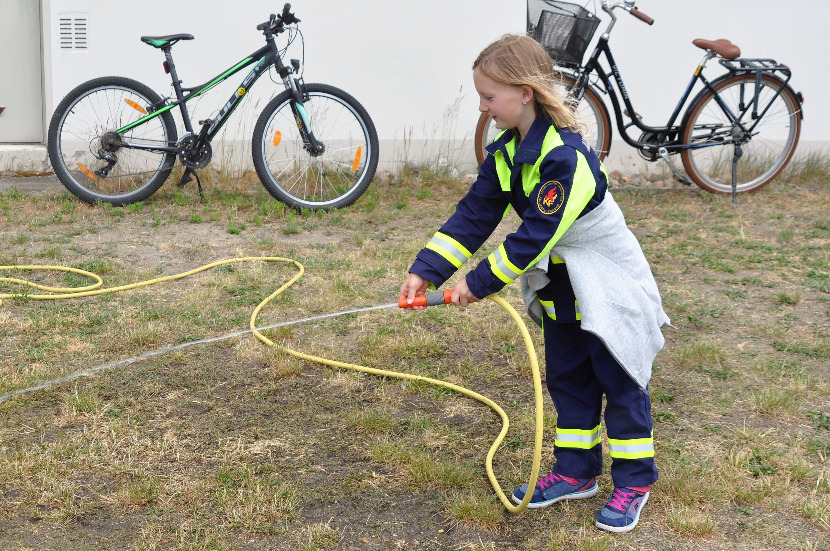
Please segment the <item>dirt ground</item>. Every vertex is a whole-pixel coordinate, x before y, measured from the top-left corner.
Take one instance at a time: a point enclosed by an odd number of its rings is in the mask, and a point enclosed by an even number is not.
[[[409,391],[397,383],[369,378],[357,382],[320,367],[280,379],[255,355],[240,362],[238,346],[210,347],[207,362],[192,348],[169,359],[148,361],[137,376],[128,369],[113,371],[95,381],[97,396],[104,402],[140,404],[139,414],[146,417],[146,437],[163,443],[166,436],[186,427],[195,444],[182,443],[182,467],[164,453],[146,458],[148,470],[162,472],[167,486],[175,486],[184,475],[209,478],[218,465],[233,465],[235,454],[276,481],[298,472],[305,493],[300,517],[285,524],[302,525],[307,532],[272,533],[235,528],[240,539],[209,540],[210,527],[191,527],[200,503],[182,504],[173,491],[168,507],[194,511],[179,528],[163,524],[171,518],[160,501],[126,508],[95,496],[108,496],[135,472],[112,476],[96,473],[94,466],[77,467],[80,474],[67,476],[81,503],[94,502],[97,506],[62,520],[50,517],[55,502],[37,503],[36,509],[0,517],[0,540],[10,549],[136,549],[138,541],[151,542],[146,549],[335,550],[413,549],[419,551],[574,549],[581,551],[630,550],[744,550],[761,548],[766,539],[793,551],[828,551],[829,532],[806,521],[787,505],[784,512],[749,502],[721,500],[716,518],[703,502],[686,510],[657,495],[653,515],[634,534],[615,539],[594,531],[592,521],[602,497],[502,519],[493,527],[450,519],[443,507],[447,492],[439,487],[409,487],[396,467],[367,454],[373,440],[342,421],[344,402],[355,411],[373,407],[382,396],[389,415],[402,422],[429,413],[439,417],[445,430],[462,432],[468,443],[460,446],[436,445],[436,451],[449,450],[460,463],[481,464],[497,424],[489,410]],[[221,222],[150,226],[142,219],[127,217],[71,236],[71,253],[79,258],[92,251],[106,251],[121,264],[169,275],[208,261],[250,253],[254,243],[268,241],[272,249],[312,253],[331,247],[358,252],[366,247],[359,234],[382,240],[408,232],[391,221],[370,228],[319,225],[296,233],[281,232],[268,225],[249,225],[240,235],[225,231]],[[684,370],[673,363],[674,374],[661,374],[660,389],[672,399],[656,406],[668,421],[661,428],[677,458],[711,444],[727,456],[726,441],[740,432],[776,434],[787,429],[811,438],[803,413],[782,419],[760,414],[748,422],[717,386],[737,383],[732,375],[699,368]],[[687,344],[690,333],[705,339],[721,330],[722,316],[756,320],[766,325],[771,304],[768,287],[740,289],[749,304],[737,313],[696,309],[695,294],[712,298],[711,286],[728,290],[756,273],[715,273],[705,281],[669,267],[673,279],[668,288],[679,319],[667,337],[676,350]],[[616,189],[650,186],[671,192],[678,209],[666,220],[651,222],[648,203],[632,217],[637,232],[657,256],[669,254],[671,235],[664,235],[671,222],[712,216],[706,198],[697,201],[697,189],[618,175]],[[49,390],[22,403],[37,407],[29,420],[24,413],[14,420],[14,431],[32,445],[47,445],[69,433],[85,435],[87,421],[65,414],[65,393]],[[516,374],[508,355],[492,358],[473,346],[460,352],[456,362],[492,363],[501,376],[487,389],[516,403],[529,398],[513,389],[529,387],[526,376]],[[807,327],[828,327],[828,311],[822,292],[810,291],[785,314]],[[53,177],[0,178],[0,193],[14,187],[26,195],[63,193],[63,188]],[[729,419],[716,410],[674,422],[674,414],[695,408],[703,390],[719,397]],[[694,519],[714,517],[715,533],[685,532],[669,525],[677,515]],[[771,347],[749,329],[736,342],[735,354],[764,355]],[[398,278],[395,273],[382,277],[376,295],[362,297],[362,303],[384,303]],[[696,472],[667,490],[697,492],[696,484],[706,484],[706,473]],[[781,231],[768,210],[753,231],[773,237]],[[19,491],[0,486],[0,497],[8,504],[20,503]],[[826,381],[830,367],[812,358],[809,365]],[[826,411],[827,395],[810,396],[812,409]],[[0,242],[10,243],[20,230],[0,227]],[[704,228],[699,230],[704,247],[718,247]],[[43,424],[52,413],[60,421],[53,428]],[[813,481],[800,481],[800,488],[808,493]],[[336,527],[336,537],[326,538],[326,527]],[[788,280],[775,280],[789,293]],[[148,374],[153,374],[153,385],[144,386]],[[47,236],[47,225],[35,231]],[[480,486],[488,484],[480,472]]]

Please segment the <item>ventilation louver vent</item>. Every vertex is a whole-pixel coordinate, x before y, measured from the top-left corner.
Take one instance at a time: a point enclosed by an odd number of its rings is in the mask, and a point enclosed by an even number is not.
[[[86,51],[89,47],[89,39],[88,20],[86,14],[69,13],[59,14],[59,38],[60,50],[65,51]]]

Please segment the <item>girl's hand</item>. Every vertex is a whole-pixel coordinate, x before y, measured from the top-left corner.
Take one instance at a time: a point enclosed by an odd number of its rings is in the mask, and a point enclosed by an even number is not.
[[[453,304],[464,307],[466,307],[470,304],[481,301],[482,300],[471,293],[468,287],[465,279],[463,279],[457,283],[452,294],[451,300]]]
[[[400,288],[400,299],[406,299],[410,305],[416,297],[425,295],[429,285],[429,281],[418,275],[411,272]],[[408,308],[415,310],[422,310],[426,308],[425,306],[411,306]]]

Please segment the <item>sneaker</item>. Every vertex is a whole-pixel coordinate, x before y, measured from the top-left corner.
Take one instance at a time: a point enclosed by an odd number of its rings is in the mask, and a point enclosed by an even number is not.
[[[649,492],[642,494],[628,488],[616,488],[608,502],[598,515],[595,523],[598,528],[608,531],[618,533],[628,532],[634,529],[638,523],[641,512],[649,497]]]
[[[550,473],[537,481],[532,498],[527,506],[529,508],[542,508],[567,499],[581,499],[593,497],[597,494],[598,488],[595,478],[575,479],[567,479],[554,472]],[[528,485],[526,484],[513,491],[512,498],[514,502],[521,503],[527,492]],[[570,482],[575,480],[576,484]]]

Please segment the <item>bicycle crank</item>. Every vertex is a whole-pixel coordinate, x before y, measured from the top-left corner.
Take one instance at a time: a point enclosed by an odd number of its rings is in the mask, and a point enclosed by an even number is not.
[[[691,186],[692,182],[690,181],[678,171],[672,162],[670,158],[668,150],[664,147],[660,147],[658,151],[660,155],[668,165],[676,181],[677,181],[684,185]]]
[[[182,138],[177,144],[179,161],[186,167],[192,169],[200,169],[206,167],[212,159],[212,148],[209,142],[204,142],[194,152],[194,145],[197,141],[198,137],[191,134]]]

